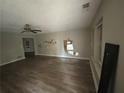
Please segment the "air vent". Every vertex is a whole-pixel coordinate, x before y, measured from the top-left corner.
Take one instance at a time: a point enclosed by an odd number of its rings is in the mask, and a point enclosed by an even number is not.
[[[90,5],[89,1],[88,3],[86,3],[82,5],[84,9],[85,8],[88,8]]]

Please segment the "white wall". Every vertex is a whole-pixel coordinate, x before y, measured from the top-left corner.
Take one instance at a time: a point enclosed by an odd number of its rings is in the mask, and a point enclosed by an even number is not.
[[[23,34],[15,32],[9,31],[4,31],[0,32],[2,33],[2,38],[1,42],[2,48],[1,46],[2,50],[2,56],[1,54],[2,59],[1,64],[0,65],[1,65],[11,62],[21,59],[25,58],[24,55],[24,51],[22,38],[33,38],[34,40],[34,44],[36,42],[35,39],[35,35],[34,34],[26,33]]]
[[[7,62],[13,61],[17,59],[22,58],[24,57],[23,46],[22,45],[22,41],[20,33],[10,32],[2,32],[2,64],[9,63]]]
[[[1,47],[2,49],[1,44],[1,30],[0,33],[0,65],[2,61],[1,56]]]
[[[1,5],[2,1],[3,0],[0,0],[0,65],[1,63],[1,36],[2,24],[2,3]]]
[[[124,73],[123,75],[124,67],[124,38],[123,40],[124,36],[124,10],[123,12],[124,6],[124,0],[104,0],[103,3],[103,4],[97,15],[100,15],[98,16],[97,16],[95,21],[101,16],[103,16],[103,36],[102,36],[103,38],[102,51],[103,49],[102,53],[103,55],[104,51],[105,43],[108,42],[118,44],[120,45],[120,50],[118,63],[117,67],[117,71],[116,80],[115,86],[114,90],[115,89],[114,93],[123,93],[124,91],[124,87],[123,89],[124,83]],[[95,22],[94,25],[95,27]]]
[[[79,56],[76,57],[78,58],[89,58],[90,56],[90,31],[86,30],[83,31],[81,30],[77,31],[71,31],[63,32],[65,31],[61,32],[45,33],[37,35],[36,39],[37,41],[37,50],[37,54],[54,55],[56,56],[71,57],[75,57],[75,56],[68,55],[64,50],[64,44],[63,40],[67,40],[68,38],[72,40],[73,40],[74,46],[75,51],[78,52],[79,52]],[[46,43],[45,45],[44,41],[49,40],[50,40],[53,39],[57,42],[57,44],[46,47]],[[41,48],[39,47],[38,46],[40,44],[41,44]]]
[[[51,55],[63,57],[74,57],[76,56],[72,56],[65,53],[64,48],[64,44],[63,40],[65,40],[69,38],[72,40],[73,40],[74,46],[76,52],[79,52],[79,56],[76,57],[79,58],[84,58],[88,59],[90,56],[90,31],[86,30],[87,31],[78,31],[62,32],[58,32],[46,33],[34,35],[35,34],[24,33],[26,34],[21,34],[16,32],[2,31],[2,42],[1,40],[2,46],[2,53],[1,58],[2,56],[2,63],[0,64],[5,64],[12,61],[19,59],[24,58],[24,54],[23,43],[22,38],[32,38],[34,39],[35,49],[36,54],[40,54]],[[46,46],[43,42],[47,40],[51,40],[52,39],[56,40],[57,44],[53,45],[53,46],[46,47]],[[38,47],[38,43],[39,45],[41,42],[41,48]]]
[[[35,34],[26,33],[22,34],[15,32],[6,31],[2,31],[2,42],[1,40],[2,46],[2,53],[1,58],[2,56],[2,63],[0,64],[5,64],[12,61],[19,59],[24,58],[24,51],[22,38],[32,38],[34,39],[35,49],[35,54],[40,54],[51,55],[63,57],[74,57],[76,56],[72,56],[65,53],[64,48],[64,44],[63,40],[65,40],[69,38],[72,40],[73,40],[75,52],[79,52],[79,56],[76,57],[79,58],[84,58],[88,59],[90,56],[90,31],[86,30],[84,31],[76,31],[64,32],[60,32],[44,33],[35,35]],[[56,44],[52,46],[46,47],[46,44],[44,44],[44,41],[49,40],[50,40],[52,39],[56,40],[57,44]],[[41,48],[38,47],[38,46],[41,42]]]

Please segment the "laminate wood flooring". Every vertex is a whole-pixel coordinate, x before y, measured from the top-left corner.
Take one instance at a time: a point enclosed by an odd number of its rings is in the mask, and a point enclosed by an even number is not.
[[[1,91],[0,93],[95,93],[95,88],[93,82],[92,75],[90,67],[89,61],[83,60],[74,59],[62,58],[52,57],[40,56],[36,56],[36,57],[28,59],[23,60],[6,65],[0,67],[0,87]]]

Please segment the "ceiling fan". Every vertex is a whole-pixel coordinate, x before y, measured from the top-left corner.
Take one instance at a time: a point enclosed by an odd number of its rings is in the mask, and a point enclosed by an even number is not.
[[[32,29],[32,26],[28,24],[25,24],[22,32],[20,33],[28,32],[37,33],[38,32],[42,32],[42,30],[36,29]]]

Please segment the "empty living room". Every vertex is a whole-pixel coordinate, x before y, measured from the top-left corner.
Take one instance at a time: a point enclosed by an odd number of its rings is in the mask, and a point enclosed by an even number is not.
[[[124,38],[124,0],[0,0],[0,93],[124,93]]]

